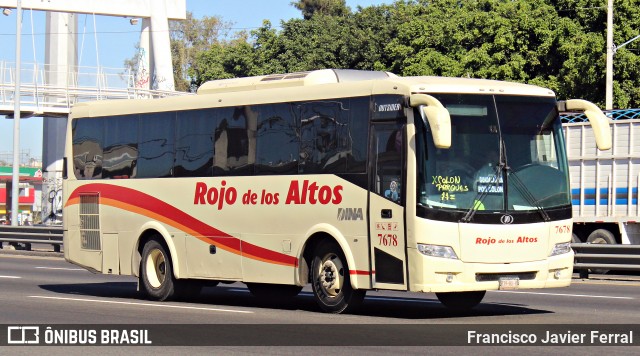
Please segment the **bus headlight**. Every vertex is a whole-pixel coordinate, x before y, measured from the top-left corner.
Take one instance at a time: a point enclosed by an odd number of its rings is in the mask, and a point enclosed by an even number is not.
[[[446,258],[451,259],[459,259],[452,247],[448,246],[435,245],[423,244],[418,244],[418,250],[423,254],[427,256],[436,257]]]
[[[549,257],[563,254],[568,253],[571,251],[571,244],[570,242],[567,242],[563,243],[559,243],[555,245]]]

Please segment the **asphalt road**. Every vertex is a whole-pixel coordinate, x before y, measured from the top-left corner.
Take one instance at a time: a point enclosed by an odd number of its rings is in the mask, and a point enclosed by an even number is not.
[[[433,294],[394,292],[368,292],[362,311],[349,315],[333,315],[320,312],[307,288],[295,299],[287,303],[262,301],[252,296],[242,284],[238,283],[204,289],[200,296],[186,302],[154,302],[143,299],[136,291],[136,278],[124,276],[96,275],[66,262],[58,257],[42,257],[0,254],[0,325],[59,324],[231,324],[235,325],[326,324],[326,329],[336,325],[376,325],[390,328],[400,325],[418,324],[430,327],[441,324],[444,331],[453,324],[461,324],[470,328],[482,324],[589,324],[595,327],[604,324],[640,324],[640,279],[631,277],[610,277],[605,280],[575,280],[570,288],[556,289],[488,292],[481,305],[469,312],[459,312],[448,310],[439,303]],[[427,347],[437,354],[456,354],[465,350],[478,354],[510,353],[529,354],[558,354],[558,347],[523,346],[446,347]],[[425,347],[390,346],[358,347],[315,347],[305,350],[312,354],[339,353],[352,354],[425,353]],[[301,348],[268,346],[262,347],[219,347],[214,350],[240,354],[294,354]],[[30,354],[50,349],[46,353],[84,354],[83,347],[11,347],[6,349],[11,354]],[[603,348],[563,347],[562,354],[589,354]],[[170,348],[174,351],[183,350],[192,354],[211,353],[212,347],[194,347]],[[636,354],[637,347],[611,347],[615,354]],[[128,348],[93,348],[89,352],[125,353]],[[155,347],[135,348],[136,353],[156,353]]]

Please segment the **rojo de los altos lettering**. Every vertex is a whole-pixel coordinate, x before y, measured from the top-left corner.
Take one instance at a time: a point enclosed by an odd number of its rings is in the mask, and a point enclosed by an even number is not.
[[[243,205],[277,205],[282,202],[281,193],[268,191],[267,189],[248,189],[246,192],[240,193],[237,188],[230,185],[226,180],[222,180],[219,185],[211,186],[204,182],[197,182],[195,186],[194,195],[194,205],[207,205],[216,206],[217,210],[221,210],[226,206],[230,206],[239,202]],[[341,185],[332,186],[319,184],[316,182],[308,180],[292,180],[289,185],[284,201],[284,205],[303,205],[307,204],[312,205],[339,205],[343,200],[342,192],[344,187]]]

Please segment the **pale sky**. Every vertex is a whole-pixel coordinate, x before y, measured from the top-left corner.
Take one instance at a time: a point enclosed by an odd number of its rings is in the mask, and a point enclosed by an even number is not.
[[[116,17],[78,15],[79,39],[79,65],[94,67],[99,63],[101,67],[123,68],[125,59],[130,58],[136,53],[134,47],[139,39],[140,25],[132,26],[128,19]],[[197,19],[203,16],[220,16],[224,20],[234,23],[233,30],[250,30],[261,26],[264,18],[270,20],[274,27],[279,27],[280,21],[302,17],[300,11],[290,5],[291,0],[187,0],[187,10],[192,12]],[[22,19],[22,69],[36,62],[42,64],[44,60],[44,39],[45,25],[44,12],[25,10]],[[20,125],[20,150],[29,150],[32,157],[42,157],[42,118],[30,118],[21,120]],[[0,52],[0,68],[15,61],[16,10],[9,16],[0,16],[0,42],[3,48]],[[13,148],[13,121],[0,116],[0,154],[11,152]],[[347,5],[355,11],[358,5],[363,7],[393,2],[392,0],[347,0]]]

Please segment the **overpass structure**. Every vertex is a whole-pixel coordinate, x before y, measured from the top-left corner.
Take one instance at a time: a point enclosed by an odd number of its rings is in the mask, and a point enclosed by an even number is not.
[[[21,65],[21,78],[20,93],[16,96],[15,87],[16,70],[15,63],[0,61],[0,114],[11,118],[14,113],[14,104],[16,97],[20,96],[20,105],[21,117],[37,116],[42,117],[67,117],[72,105],[81,102],[99,100],[117,99],[156,98],[184,94],[175,91],[152,89],[136,86],[137,81],[133,70],[129,68],[77,67],[70,73],[65,66],[57,68],[53,65],[32,63]],[[61,76],[66,79],[62,82],[56,81],[49,81],[48,78]]]
[[[66,128],[66,118],[73,104],[84,101],[112,99],[153,98],[161,96],[184,94],[174,92],[173,70],[170,47],[168,20],[186,19],[186,0],[119,0],[97,1],[57,0],[0,0],[0,8],[5,15],[10,15],[12,9],[46,11],[45,64],[21,64],[20,37],[16,36],[16,63],[0,62],[0,115],[19,118],[33,116],[43,117],[43,198],[62,184],[62,161]],[[85,14],[127,17],[133,20],[142,19],[140,38],[140,50],[135,77],[130,70],[78,67],[78,27],[77,14]],[[19,120],[14,122],[14,150],[18,149]],[[16,33],[20,33],[22,13],[16,13]],[[47,210],[43,200],[43,220],[53,212]],[[14,197],[11,206],[18,207],[17,201]],[[12,189],[16,191],[17,179],[14,174],[15,185]]]

